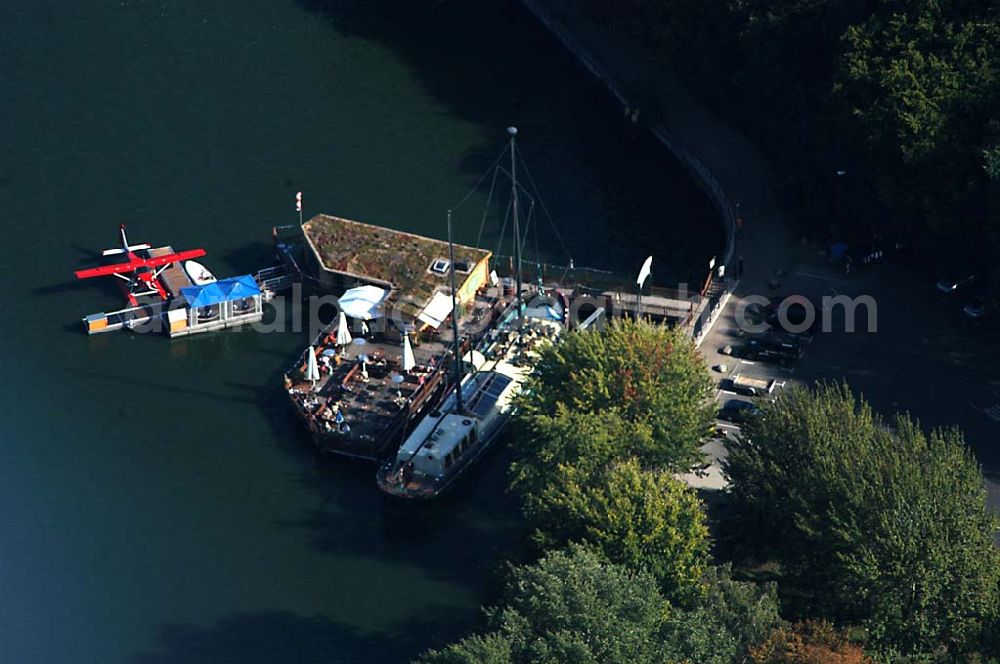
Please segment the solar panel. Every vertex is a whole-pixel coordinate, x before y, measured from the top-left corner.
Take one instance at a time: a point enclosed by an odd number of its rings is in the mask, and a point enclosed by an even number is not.
[[[504,389],[512,382],[512,378],[503,374],[495,373],[488,380],[472,407],[472,412],[477,416],[481,418],[485,417],[494,406]]]
[[[486,392],[495,398],[498,398],[505,388],[512,382],[512,378],[503,374],[494,374],[493,380],[487,385]]]

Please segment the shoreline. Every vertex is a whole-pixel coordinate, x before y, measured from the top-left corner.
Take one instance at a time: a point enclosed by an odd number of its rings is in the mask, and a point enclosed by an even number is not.
[[[662,72],[633,44],[610,33],[590,15],[565,0],[521,0],[521,4],[593,75],[624,105],[631,96],[652,102],[657,121],[649,127],[669,150],[672,145],[663,136],[674,137],[711,172],[726,200],[739,208],[740,224],[732,244],[738,261],[745,259],[745,269],[731,289],[733,297],[720,310],[700,349],[709,367],[732,360],[718,350],[733,342],[728,333],[735,322],[736,302],[748,295],[771,294],[805,284],[839,293],[868,294],[880,300],[876,334],[827,334],[812,345],[794,380],[807,386],[816,381],[846,381],[881,413],[908,412],[926,427],[959,426],[982,468],[990,505],[1000,513],[1000,455],[993,444],[997,423],[986,416],[991,404],[1000,406],[1000,381],[976,379],[1000,352],[984,330],[973,327],[933,297],[933,283],[920,284],[915,275],[892,264],[872,266],[866,274],[838,275],[818,254],[825,247],[805,243],[777,201],[771,186],[769,162],[740,131],[725,123]],[[963,348],[963,360],[954,358],[956,344]],[[929,388],[924,378],[927,374],[939,377]],[[915,356],[912,348],[923,349]]]

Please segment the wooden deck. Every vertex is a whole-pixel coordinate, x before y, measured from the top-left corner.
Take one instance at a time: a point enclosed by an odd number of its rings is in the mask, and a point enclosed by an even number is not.
[[[449,382],[451,332],[449,328],[427,336],[423,342],[412,346],[417,368],[409,373],[401,370],[401,343],[387,340],[381,333],[370,335],[363,344],[353,343],[342,349],[335,348],[335,326],[331,326],[313,342],[318,354],[329,353],[331,367],[321,369],[321,377],[315,386],[304,380],[306,355],[301,355],[296,364],[285,376],[285,386],[297,414],[303,421],[320,449],[348,456],[377,460],[392,452],[401,443],[410,424],[422,411],[435,403]],[[503,312],[509,303],[484,295],[475,302],[460,321],[460,337],[464,339],[461,350],[463,355],[488,331],[482,320],[494,307]],[[367,379],[361,373],[361,355],[366,356]],[[392,383],[393,374],[403,376],[403,383]],[[339,410],[345,422],[338,425],[335,417]]]
[[[181,288],[193,286],[194,285],[183,268],[183,266],[178,262],[169,265],[160,275],[159,279],[171,297],[180,297],[181,293]],[[174,253],[173,247],[169,245],[148,250],[149,257],[153,258]]]

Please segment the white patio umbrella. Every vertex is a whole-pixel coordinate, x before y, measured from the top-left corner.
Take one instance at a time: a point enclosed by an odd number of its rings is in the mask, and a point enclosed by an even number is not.
[[[379,306],[388,294],[387,290],[371,285],[364,285],[350,289],[338,298],[338,306],[347,316],[362,320],[370,320],[382,316],[383,312],[379,310]]]
[[[336,344],[340,346],[345,346],[351,343],[352,339],[348,326],[346,314],[342,311],[339,315],[338,324],[338,328],[336,338]]]
[[[319,369],[315,354],[315,350],[313,346],[310,346],[307,353],[306,379],[311,381],[314,386],[320,378]]]
[[[403,337],[402,364],[402,369],[405,371],[411,371],[416,365],[414,354],[410,342],[408,334],[404,334]]]

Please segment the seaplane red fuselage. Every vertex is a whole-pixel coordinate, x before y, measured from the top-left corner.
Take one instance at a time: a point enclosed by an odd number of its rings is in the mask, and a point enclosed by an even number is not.
[[[105,250],[102,256],[123,255],[128,259],[124,262],[76,271],[75,276],[79,279],[85,279],[106,276],[114,276],[123,281],[123,289],[130,305],[135,307],[138,303],[137,297],[144,295],[157,295],[163,300],[168,299],[168,294],[159,280],[160,274],[172,264],[205,256],[206,252],[202,249],[187,250],[154,257],[142,258],[136,252],[150,249],[150,244],[129,245],[123,223],[120,227],[121,247]]]

